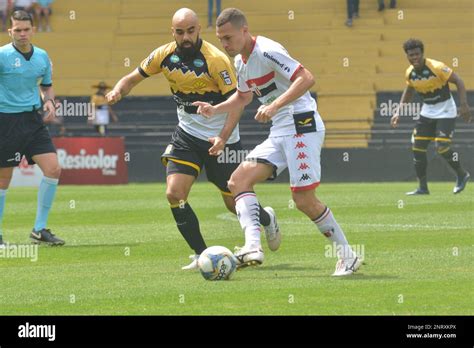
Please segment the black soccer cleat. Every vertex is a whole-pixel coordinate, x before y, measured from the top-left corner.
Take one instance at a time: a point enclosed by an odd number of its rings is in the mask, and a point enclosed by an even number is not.
[[[7,247],[6,246],[4,242],[3,243],[3,239],[1,235],[0,236],[0,249]]]
[[[453,190],[454,195],[463,191],[470,177],[470,173],[469,172],[465,172],[467,173],[462,177],[458,177],[457,180],[456,185]]]
[[[61,246],[65,244],[65,241],[61,239],[56,237],[49,229],[43,229],[39,231],[37,231],[33,230],[30,235],[30,240],[35,244],[46,244],[52,246]]]
[[[418,188],[415,191],[407,192],[406,195],[429,195],[430,193],[428,189],[424,189]]]

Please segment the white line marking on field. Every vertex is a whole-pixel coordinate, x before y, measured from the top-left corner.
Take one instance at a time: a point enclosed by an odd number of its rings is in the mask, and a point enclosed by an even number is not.
[[[369,227],[378,228],[382,227],[389,228],[412,229],[410,228],[433,229],[445,229],[449,230],[466,229],[472,228],[472,226],[458,226],[436,225],[429,225],[407,224],[385,224],[355,223],[340,223],[344,226]],[[284,225],[306,225],[310,226],[313,224],[309,221],[295,220],[285,221],[279,220],[279,224]],[[235,215],[231,213],[223,213],[216,216],[219,220],[232,221],[236,222],[238,221]]]

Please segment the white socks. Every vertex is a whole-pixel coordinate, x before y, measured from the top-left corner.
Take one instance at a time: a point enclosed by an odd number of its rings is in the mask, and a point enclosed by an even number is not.
[[[317,218],[313,221],[317,226],[321,233],[335,244],[337,249],[337,254],[339,258],[354,258],[355,255],[348,243],[344,233],[336,221],[330,209],[327,206],[323,213]]]
[[[260,206],[255,193],[252,191],[247,191],[239,194],[235,197],[236,208],[237,216],[241,226],[245,233],[245,244],[244,248],[251,249],[261,248],[261,244],[260,235],[261,231],[260,226]]]

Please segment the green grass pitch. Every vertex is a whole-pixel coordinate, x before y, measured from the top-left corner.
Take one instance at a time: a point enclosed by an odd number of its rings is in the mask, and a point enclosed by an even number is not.
[[[60,186],[49,222],[52,231],[67,241],[64,247],[39,247],[37,261],[17,258],[0,258],[0,315],[203,315],[207,314],[242,315],[474,315],[474,250],[473,185],[457,196],[451,193],[453,183],[430,183],[431,196],[407,197],[404,192],[414,188],[414,183],[383,183],[378,184],[323,184],[317,191],[320,198],[330,206],[352,245],[364,248],[365,264],[356,275],[345,278],[331,277],[337,259],[326,254],[327,241],[309,220],[292,207],[290,191],[286,184],[261,184],[256,189],[262,205],[272,205],[277,213],[283,236],[281,249],[274,253],[268,250],[262,235],[266,258],[263,266],[237,271],[231,281],[212,282],[204,280],[199,273],[180,270],[191,253],[175,226],[165,198],[165,186],[161,184],[132,184],[125,186]],[[226,211],[217,189],[207,183],[197,183],[193,188],[189,201],[197,214],[208,245],[223,245],[230,249],[243,243],[243,234],[235,218]],[[3,229],[5,242],[13,243],[27,243],[36,208],[36,188],[11,188],[8,193]]]

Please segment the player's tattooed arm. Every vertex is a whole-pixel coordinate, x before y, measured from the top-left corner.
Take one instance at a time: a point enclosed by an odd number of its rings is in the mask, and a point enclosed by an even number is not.
[[[133,72],[125,76],[120,80],[117,83],[113,89],[106,95],[106,99],[109,105],[113,105],[119,101],[125,96],[129,94],[132,89],[140,82],[146,78],[138,71],[140,70],[136,69]]]
[[[471,122],[472,117],[470,112],[470,108],[467,101],[467,97],[465,85],[462,79],[457,74],[453,72],[448,80],[448,82],[455,84],[457,87],[460,103],[460,110],[459,112],[461,117],[467,122]]]
[[[392,117],[390,121],[391,126],[395,129],[398,125],[399,119],[399,111],[402,104],[406,103],[411,102],[415,93],[415,89],[411,86],[407,86],[402,94],[402,96],[399,104],[397,109]]]

